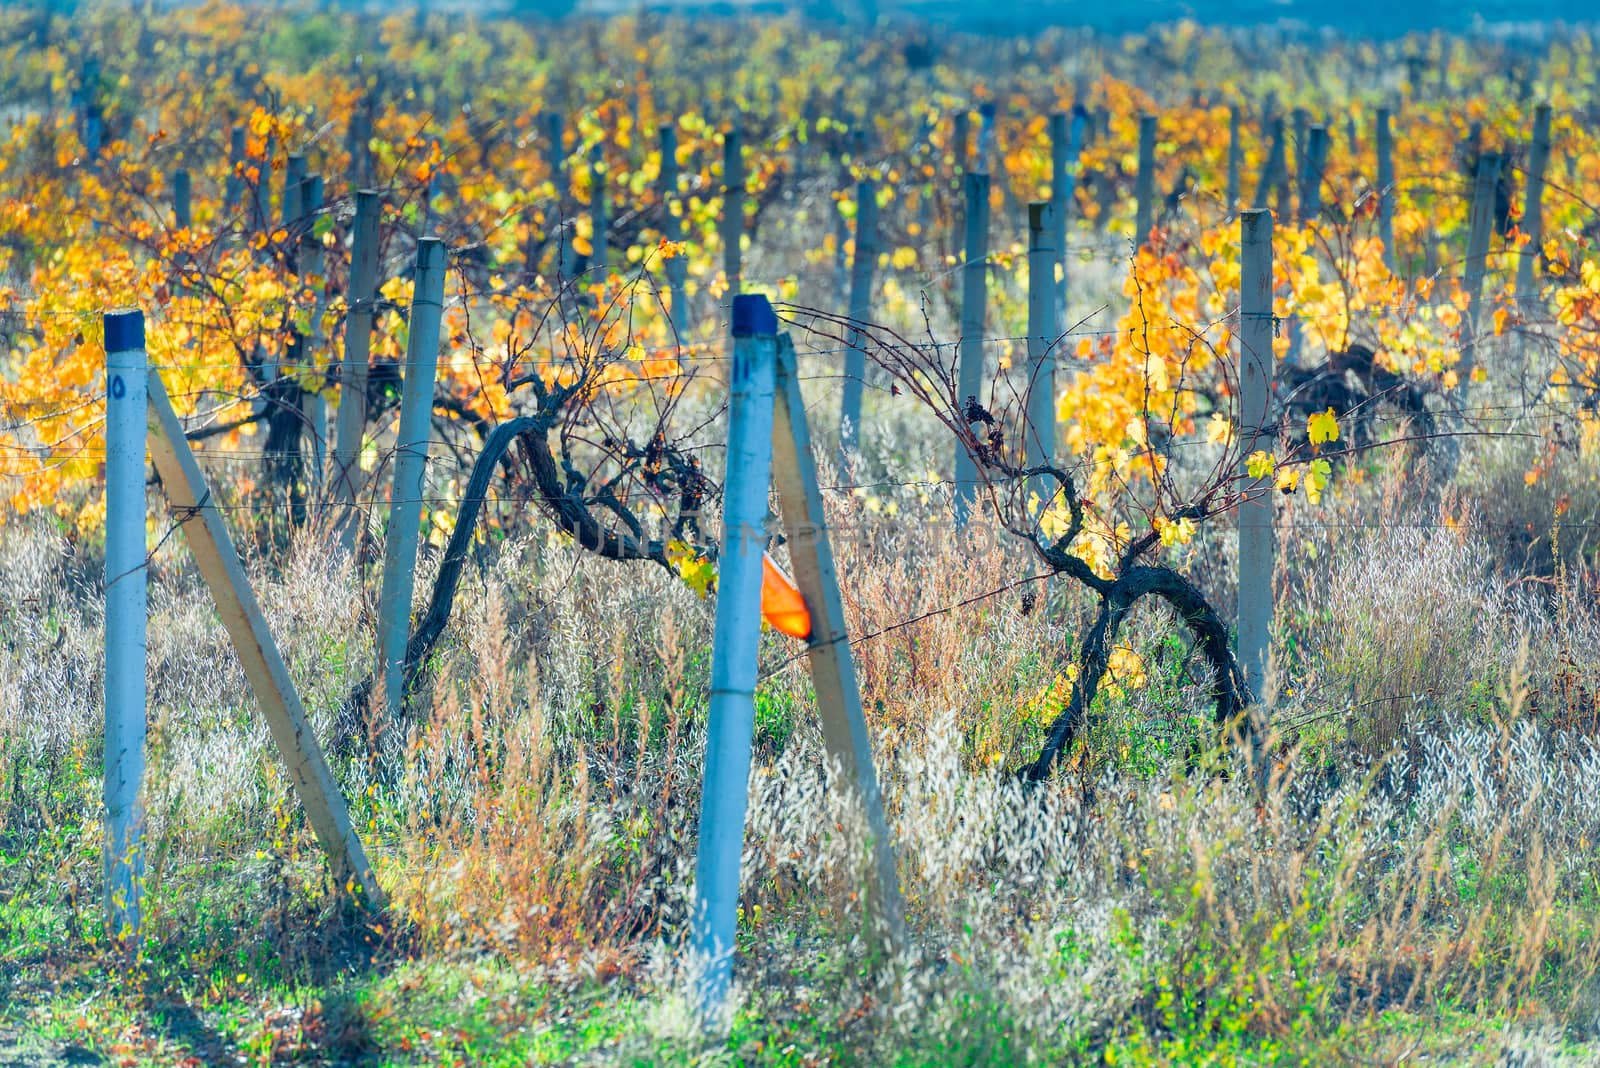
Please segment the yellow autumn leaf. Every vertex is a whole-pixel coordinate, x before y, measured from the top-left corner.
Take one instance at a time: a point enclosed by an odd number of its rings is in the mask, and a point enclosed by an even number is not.
[[[1253,480],[1272,476],[1275,468],[1275,458],[1273,454],[1264,450],[1257,450],[1250,455],[1247,460],[1247,473]]]
[[[716,579],[716,570],[710,561],[699,555],[692,547],[681,541],[674,540],[665,547],[665,554],[688,586],[702,599],[706,598]]]
[[[1207,425],[1207,439],[1209,443],[1227,446],[1233,444],[1236,435],[1231,421],[1225,416],[1220,413],[1213,413]]]
[[[1312,461],[1308,467],[1304,480],[1308,500],[1313,504],[1320,503],[1321,497],[1328,484],[1331,474],[1331,466],[1326,459],[1317,459]]]
[[[1339,439],[1339,428],[1337,418],[1331,406],[1323,412],[1315,413],[1308,418],[1308,430],[1309,440],[1314,446]]]

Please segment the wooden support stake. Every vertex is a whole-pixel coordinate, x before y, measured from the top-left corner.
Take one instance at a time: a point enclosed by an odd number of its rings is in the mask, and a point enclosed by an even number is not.
[[[147,362],[142,311],[118,310],[104,315],[107,393],[106,432],[105,672],[104,681],[104,897],[108,932],[119,942],[136,945],[141,923],[144,817],[141,792],[146,756],[146,670],[147,648],[146,453]]]
[[[851,264],[848,313],[851,323],[847,334],[842,395],[840,440],[840,471],[848,471],[859,446],[862,399],[867,368],[866,346],[863,326],[871,320],[873,277],[879,255],[877,190],[874,182],[864,180],[857,185],[855,242]]]
[[[965,177],[965,254],[960,325],[958,385],[956,400],[958,419],[963,419],[968,403],[978,403],[984,377],[989,225],[989,175],[969,172]],[[967,523],[977,493],[978,473],[975,460],[965,443],[959,440],[955,444],[954,481],[956,522],[963,526]]]
[[[358,191],[352,233],[352,250],[343,356],[340,368],[340,391],[333,456],[332,489],[339,543],[345,554],[353,553],[359,524],[357,499],[363,480],[359,462],[367,417],[368,374],[378,266],[379,232],[383,194],[375,189]]]
[[[147,380],[151,421],[150,451],[172,513],[182,527],[199,570],[211,594],[313,830],[331,862],[338,884],[358,892],[362,902],[381,909],[385,898],[349,816],[347,806],[314,735],[287,668],[259,606],[221,514],[205,481],[157,372],[151,371]]]
[[[418,242],[406,361],[378,617],[378,669],[383,682],[383,696],[390,723],[399,722],[404,694],[403,665],[408,637],[429,444],[446,268],[446,249],[437,238],[422,238]]]
[[[1152,114],[1144,114],[1139,117],[1138,142],[1138,171],[1136,176],[1135,193],[1136,201],[1135,244],[1141,246],[1148,242],[1153,222],[1155,171],[1155,153],[1157,130],[1157,117]]]
[[[812,676],[826,748],[839,763],[844,784],[856,794],[866,817],[872,861],[866,896],[869,940],[886,956],[905,950],[904,908],[895,868],[895,859],[851,653],[837,571],[834,563],[792,341],[786,333],[778,338],[772,447],[772,478],[779,498],[794,578],[811,615],[812,629],[807,641]]]
[[[1542,253],[1543,235],[1542,203],[1544,187],[1544,175],[1550,152],[1550,134],[1551,108],[1547,103],[1536,107],[1526,178],[1523,214],[1517,228],[1529,238],[1519,260],[1516,287],[1516,293],[1519,298],[1529,298],[1538,294],[1538,286],[1535,277],[1536,266]]]
[[[724,1016],[732,968],[749,774],[761,618],[760,601],[772,456],[777,328],[777,318],[765,297],[743,294],[734,298],[731,317],[734,340],[726,475],[705,762],[690,937],[699,968],[698,1010],[706,1027],[717,1028]]]
[[[1271,479],[1250,479],[1247,472],[1248,457],[1257,450],[1276,451],[1272,399],[1274,381],[1272,273],[1272,214],[1260,208],[1241,212],[1240,410],[1238,417],[1239,478],[1245,497],[1238,509],[1238,658],[1253,702],[1269,708],[1273,697],[1265,689],[1273,605],[1273,581],[1275,566],[1274,495]]]

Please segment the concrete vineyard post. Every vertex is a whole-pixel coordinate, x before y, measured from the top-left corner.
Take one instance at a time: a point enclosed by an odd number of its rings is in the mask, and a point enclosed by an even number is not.
[[[378,669],[383,685],[383,695],[390,722],[398,722],[403,698],[403,665],[409,633],[410,611],[424,490],[440,332],[447,252],[439,239],[423,238],[418,241],[415,285],[411,311],[398,437],[396,445],[390,510],[378,615]]]
[[[1272,216],[1269,210],[1259,208],[1241,212],[1240,403],[1238,432],[1239,476],[1245,497],[1238,510],[1238,657],[1251,697],[1259,707],[1271,704],[1265,688],[1273,604],[1273,579],[1275,567],[1274,495],[1270,478],[1251,480],[1247,471],[1249,455],[1258,450],[1274,451],[1272,396],[1274,380],[1272,274]]]
[[[969,168],[971,139],[970,126],[970,112],[963,107],[956,111],[953,117],[954,167],[956,176],[962,174]]]
[[[978,143],[972,167],[973,170],[986,174],[992,174],[997,141],[996,116],[996,105],[991,101],[986,101],[980,106]]]
[[[572,276],[576,260],[576,251],[573,245],[574,230],[567,215],[568,187],[562,116],[557,111],[545,112],[544,119],[546,139],[546,158],[552,181],[557,208],[557,225],[559,236],[557,267],[560,279],[564,281]]]
[[[965,252],[960,319],[958,386],[956,399],[957,419],[964,421],[968,404],[980,403],[985,363],[984,338],[986,319],[990,178],[987,174],[969,173],[965,176]],[[965,526],[976,497],[978,480],[976,461],[964,443],[958,439],[955,448],[954,479],[956,521]]]
[[[1255,191],[1254,203],[1265,208],[1274,191],[1279,189],[1281,198],[1281,185],[1285,171],[1286,155],[1284,140],[1284,123],[1281,116],[1274,116],[1268,123],[1269,149],[1259,174]]]
[[[1463,353],[1462,381],[1469,379],[1474,362],[1477,337],[1481,326],[1480,315],[1493,221],[1495,192],[1503,159],[1498,153],[1484,153],[1479,155],[1470,210],[1468,243],[1464,283],[1469,295],[1468,324],[1470,337]]]
[[[591,151],[590,171],[591,175],[591,260],[589,270],[592,282],[605,283],[609,273],[609,252],[608,233],[610,227],[603,146],[596,144]]]
[[[863,180],[857,185],[855,242],[850,272],[849,307],[848,312],[851,323],[847,334],[841,412],[840,470],[849,470],[852,456],[859,447],[861,410],[867,364],[864,325],[871,320],[873,276],[879,254],[877,189],[875,183]]]
[[[1299,188],[1298,221],[1304,223],[1313,221],[1320,215],[1322,208],[1321,189],[1328,150],[1328,133],[1325,125],[1312,125],[1307,132],[1307,145],[1302,157],[1298,181]]]
[[[741,290],[743,227],[744,223],[745,179],[742,155],[742,137],[738,127],[732,127],[725,133],[723,147],[723,200],[722,233],[724,277],[729,294],[738,294]]]
[[[880,949],[898,953],[905,946],[904,908],[896,873],[894,855],[861,702],[815,464],[792,342],[786,333],[778,339],[773,439],[772,477],[779,498],[795,582],[813,619],[807,643],[818,714],[828,752],[838,760],[844,782],[855,790],[865,813],[873,860],[867,888],[867,907],[871,924],[867,936]]]
[[[313,231],[314,218],[323,209],[324,183],[320,175],[308,174],[302,183],[301,202],[307,225],[301,239],[302,257],[300,266],[316,287],[316,301],[310,317],[311,332],[304,340],[302,348],[307,364],[316,365],[314,354],[322,316],[322,279],[324,260],[324,247]],[[314,496],[320,503],[324,484],[325,461],[329,439],[327,402],[322,388],[314,386],[305,398],[312,457],[310,470]]]
[[[106,421],[105,675],[104,680],[104,896],[108,930],[117,941],[136,942],[140,926],[143,871],[143,813],[140,792],[145,768],[147,621],[146,473],[147,362],[142,311],[121,309],[104,315],[107,396]]]
[[[679,170],[676,156],[678,143],[676,125],[666,124],[659,128],[661,163],[659,186],[662,216],[661,233],[668,241],[676,242],[681,240],[682,222],[677,213],[679,209]],[[686,276],[686,263],[683,257],[675,256],[665,261],[665,270],[671,295],[671,321],[680,332],[690,326],[685,292]]]
[[[333,456],[333,498],[337,511],[338,542],[345,553],[353,553],[359,524],[356,502],[361,483],[360,456],[367,415],[368,372],[378,264],[378,240],[383,194],[376,190],[360,190],[356,196],[343,357],[340,369],[340,391]]]
[[[1544,188],[1544,173],[1549,159],[1551,110],[1549,104],[1541,104],[1536,108],[1526,177],[1524,210],[1517,229],[1530,238],[1522,251],[1518,264],[1516,293],[1519,298],[1532,297],[1538,290],[1535,275],[1537,261],[1541,253],[1543,237],[1543,222],[1542,203]]]
[[[1072,155],[1072,147],[1070,143],[1070,116],[1063,112],[1054,112],[1049,117],[1048,123],[1051,163],[1051,202],[1057,209],[1054,218],[1058,225],[1064,226],[1064,214],[1060,209],[1065,205],[1066,184],[1069,179],[1070,162]]]
[[[1376,153],[1377,213],[1378,235],[1383,245],[1384,262],[1392,273],[1396,265],[1393,231],[1394,181],[1391,113],[1388,108],[1378,108],[1376,115],[1375,149]]]
[[[743,294],[735,297],[732,308],[733,352],[728,445],[705,762],[695,874],[691,944],[701,968],[697,1004],[704,1024],[714,1028],[722,1018],[731,978],[754,716],[754,696],[761,623],[760,600],[772,456],[777,319],[765,296]]]
[[[316,739],[286,666],[247,579],[243,564],[158,376],[153,370],[148,377],[151,455],[174,517],[178,520],[262,712],[319,844],[330,858],[338,885],[359,892],[362,902],[381,909],[385,898],[349,817],[348,808]]]
[[[1239,209],[1240,189],[1240,176],[1242,161],[1242,142],[1239,110],[1237,106],[1230,106],[1229,111],[1229,150],[1226,179],[1225,201],[1228,214],[1237,213]]]
[[[1064,316],[1069,294],[1069,274],[1067,226],[1075,204],[1077,172],[1088,114],[1080,107],[1075,107],[1070,117],[1060,113],[1052,115],[1050,128],[1052,148],[1051,215],[1052,232],[1050,238],[1054,245],[1060,270],[1058,305]]]
[[[283,190],[280,204],[281,212],[281,225],[289,227],[299,219],[303,211],[301,201],[302,185],[307,173],[306,160],[304,154],[294,153],[287,157]]]
[[[233,127],[230,134],[230,145],[228,159],[228,167],[224,180],[223,210],[225,215],[230,217],[238,211],[241,205],[244,184],[238,170],[245,160],[247,139],[247,131],[242,127]]]
[[[181,230],[192,226],[192,184],[190,172],[181,168],[174,171],[171,178],[174,225]]]
[[[1321,188],[1328,147],[1327,131],[1323,125],[1312,125],[1306,133],[1306,143],[1301,154],[1298,175],[1297,222],[1303,225],[1315,221],[1321,213]],[[1289,337],[1289,348],[1285,361],[1287,366],[1298,367],[1301,362],[1305,331],[1303,326],[1297,319],[1291,319],[1284,325]]]
[[[1048,201],[1029,204],[1028,295],[1027,349],[1028,353],[1026,459],[1029,467],[1054,461],[1056,439],[1054,346],[1061,332],[1058,289],[1053,273],[1060,256],[1053,243],[1057,228],[1052,217],[1056,209]],[[1037,479],[1033,488],[1042,495],[1046,492],[1044,479]]]
[[[1293,169],[1290,173],[1297,184],[1305,171],[1308,155],[1307,133],[1309,121],[1309,112],[1304,108],[1294,108],[1291,113],[1291,122],[1293,146],[1293,154],[1292,159]],[[1297,189],[1296,192],[1303,193],[1303,189]],[[1303,212],[1295,217],[1300,218]]]
[[[1139,119],[1138,138],[1138,168],[1135,187],[1136,206],[1135,237],[1135,246],[1142,246],[1148,241],[1153,223],[1153,211],[1155,172],[1155,155],[1157,128],[1157,117],[1152,114],[1142,114]]]

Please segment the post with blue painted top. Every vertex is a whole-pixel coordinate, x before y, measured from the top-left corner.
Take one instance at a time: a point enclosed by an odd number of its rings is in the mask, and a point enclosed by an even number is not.
[[[723,1021],[731,978],[752,739],[757,656],[761,624],[760,601],[773,436],[777,319],[766,297],[744,293],[734,299],[731,316],[734,339],[729,428],[707,741],[695,880],[691,944],[699,965],[698,1006],[704,1025],[715,1028]]]
[[[107,394],[106,434],[105,673],[104,679],[105,743],[103,791],[105,827],[104,892],[108,930],[117,941],[133,942],[139,933],[143,862],[143,813],[139,795],[145,766],[147,621],[146,454],[147,361],[142,311],[124,309],[104,315]]]
[[[384,702],[391,722],[398,721],[403,697],[403,667],[408,637],[430,433],[446,269],[446,248],[437,238],[423,238],[418,241],[415,281],[402,395],[402,399],[379,608],[379,658]]]

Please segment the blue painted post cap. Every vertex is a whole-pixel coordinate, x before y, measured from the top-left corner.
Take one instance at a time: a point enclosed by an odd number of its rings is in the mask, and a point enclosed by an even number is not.
[[[762,294],[741,294],[734,297],[732,308],[732,332],[734,337],[776,336],[778,329],[777,317],[767,297]]]
[[[134,308],[124,308],[108,311],[104,317],[105,351],[110,352],[141,351],[145,348],[144,318],[141,310]]]

